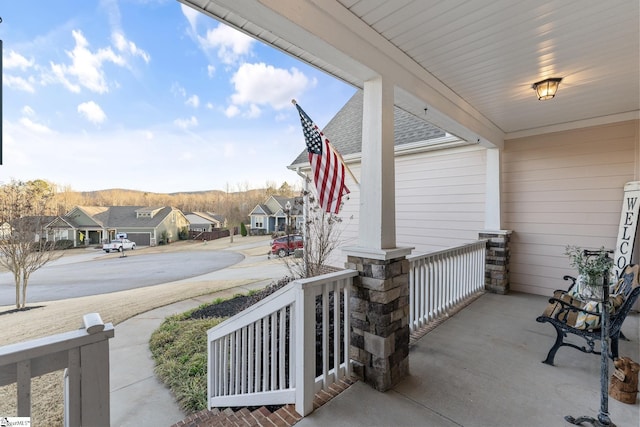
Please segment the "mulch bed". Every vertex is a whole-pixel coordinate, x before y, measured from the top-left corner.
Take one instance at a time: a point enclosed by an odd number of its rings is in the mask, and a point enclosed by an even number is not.
[[[214,318],[216,317],[221,318],[230,317],[248,308],[284,286],[294,279],[286,277],[281,279],[276,283],[270,285],[250,295],[239,295],[227,300],[217,303],[212,304],[192,312],[189,318],[193,319]]]

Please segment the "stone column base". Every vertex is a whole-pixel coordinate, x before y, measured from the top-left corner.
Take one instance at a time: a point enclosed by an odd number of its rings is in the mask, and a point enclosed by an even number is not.
[[[507,230],[501,230],[497,231],[484,231],[479,233],[479,239],[488,239],[486,258],[485,261],[485,289],[490,292],[501,294],[506,294],[510,291],[509,270],[510,248],[510,238],[513,231]]]
[[[345,267],[359,271],[360,275],[354,278],[350,301],[351,323],[351,338],[350,357],[353,361],[354,371],[365,382],[380,391],[386,391],[395,385],[409,373],[408,355],[409,351],[409,290],[408,281],[409,263],[403,254],[400,258],[384,259],[363,257],[359,252],[358,255],[349,255]]]

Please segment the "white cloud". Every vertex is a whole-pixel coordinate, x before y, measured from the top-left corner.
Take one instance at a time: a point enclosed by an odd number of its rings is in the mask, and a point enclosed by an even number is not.
[[[181,10],[182,12],[189,22],[192,30],[195,32],[196,28],[197,20],[200,14],[200,12],[199,12],[194,9],[183,4],[181,4]]]
[[[79,104],[77,108],[78,113],[91,122],[95,124],[100,124],[106,120],[106,115],[100,106],[92,101]]]
[[[245,113],[245,117],[250,118],[258,118],[261,114],[261,110],[257,105],[253,104],[249,105],[249,110]]]
[[[220,24],[215,28],[207,31],[205,38],[197,36],[201,45],[205,50],[213,49],[217,49],[217,57],[225,64],[234,64],[241,58],[249,54],[254,40],[250,37],[226,25]]]
[[[51,129],[50,129],[46,126],[42,124],[37,123],[29,119],[29,118],[24,117],[20,119],[20,124],[24,126],[26,128],[37,133],[43,134],[47,134],[52,133]]]
[[[50,63],[56,81],[64,85],[71,91],[75,93],[80,92],[80,85],[91,91],[99,93],[107,93],[109,89],[103,68],[104,62],[110,62],[120,66],[126,65],[125,60],[120,56],[115,54],[110,47],[106,48],[100,49],[95,52],[89,50],[89,44],[80,30],[73,30],[72,34],[76,44],[72,51],[66,51],[67,55],[71,60],[71,65]],[[71,82],[73,79],[78,83]]]
[[[173,95],[181,97],[186,97],[186,90],[178,83],[173,83],[170,90]]]
[[[33,116],[35,115],[35,111],[29,106],[24,106],[21,111],[22,113],[23,114],[27,116]]]
[[[189,96],[185,88],[178,83],[174,82],[171,87],[170,91],[174,96],[179,98],[183,98],[185,105],[195,108],[198,108],[200,105],[200,99],[198,95],[193,95]]]
[[[3,67],[6,69],[11,69],[18,68],[24,71],[25,70],[34,66],[36,60],[32,59],[28,60],[28,59],[12,50],[11,50],[7,56],[3,58]]]
[[[192,95],[186,100],[185,104],[189,106],[191,106],[195,108],[198,108],[200,103],[199,97],[196,95]]]
[[[232,95],[231,100],[234,105],[268,105],[277,110],[288,108],[293,97],[316,85],[316,80],[311,80],[294,67],[288,70],[261,63],[252,64],[244,63],[238,70],[231,79],[236,92]]]
[[[215,66],[211,65],[208,65],[207,67],[207,71],[208,75],[210,78],[214,76],[216,70]]]
[[[225,113],[224,111],[226,117],[231,118],[236,116],[240,113],[240,109],[236,106],[235,105],[231,105],[225,109]]]
[[[174,124],[178,127],[185,130],[194,127],[198,125],[198,121],[196,117],[192,116],[190,118],[186,119],[178,119],[174,120]]]
[[[112,39],[114,44],[119,51],[123,52],[142,58],[146,63],[150,63],[150,55],[145,51],[137,47],[135,43],[125,38],[124,34],[115,31],[112,35]]]
[[[23,78],[5,74],[3,77],[3,84],[10,88],[27,92],[31,93],[35,93],[35,88],[33,83],[31,80],[27,80]]]

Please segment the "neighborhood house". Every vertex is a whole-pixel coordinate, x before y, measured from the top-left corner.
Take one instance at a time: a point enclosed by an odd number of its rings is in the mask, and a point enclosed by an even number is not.
[[[258,204],[249,214],[251,222],[251,234],[269,234],[277,232],[287,232],[288,229],[292,233],[296,230],[302,230],[304,224],[303,211],[303,197],[288,198],[279,196],[271,196],[262,204]],[[288,221],[289,227],[286,226]]]
[[[152,246],[177,240],[180,231],[189,226],[189,222],[183,213],[178,209],[171,207],[115,206],[108,207],[84,206],[77,206],[63,216],[58,216],[46,225],[48,240],[70,240],[74,242],[74,247],[93,244],[98,244],[115,239],[120,235],[126,234],[127,238],[132,241],[138,246]]]
[[[189,230],[197,232],[211,232],[217,229],[226,228],[226,219],[221,215],[210,212],[191,212],[185,214],[185,216],[189,222]]]

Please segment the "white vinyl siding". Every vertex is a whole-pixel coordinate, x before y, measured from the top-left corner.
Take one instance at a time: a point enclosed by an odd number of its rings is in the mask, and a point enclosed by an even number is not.
[[[397,157],[395,166],[396,178],[396,241],[398,247],[414,247],[413,253],[423,253],[459,245],[476,240],[484,225],[486,150],[480,147],[472,146],[433,151]],[[340,239],[343,246],[354,246],[358,244],[358,223],[360,202],[358,188],[348,176],[347,185],[351,192],[340,213],[343,229]],[[342,251],[334,251],[328,262],[337,267],[343,267],[346,259]],[[356,178],[360,176],[360,164],[349,165]]]
[[[399,247],[407,246],[415,247],[414,253],[422,253],[457,246],[477,239],[484,225],[486,162],[486,149],[479,147],[464,147],[404,156],[396,158],[396,240]]]
[[[602,246],[613,249],[615,245],[625,182],[636,180],[639,160],[638,121],[633,121],[506,141],[503,156],[503,185],[502,202],[504,218],[503,228],[513,230],[511,243],[510,278],[512,290],[549,296],[553,290],[567,287],[562,277],[567,274],[574,274],[564,253],[566,244],[597,249]]]

